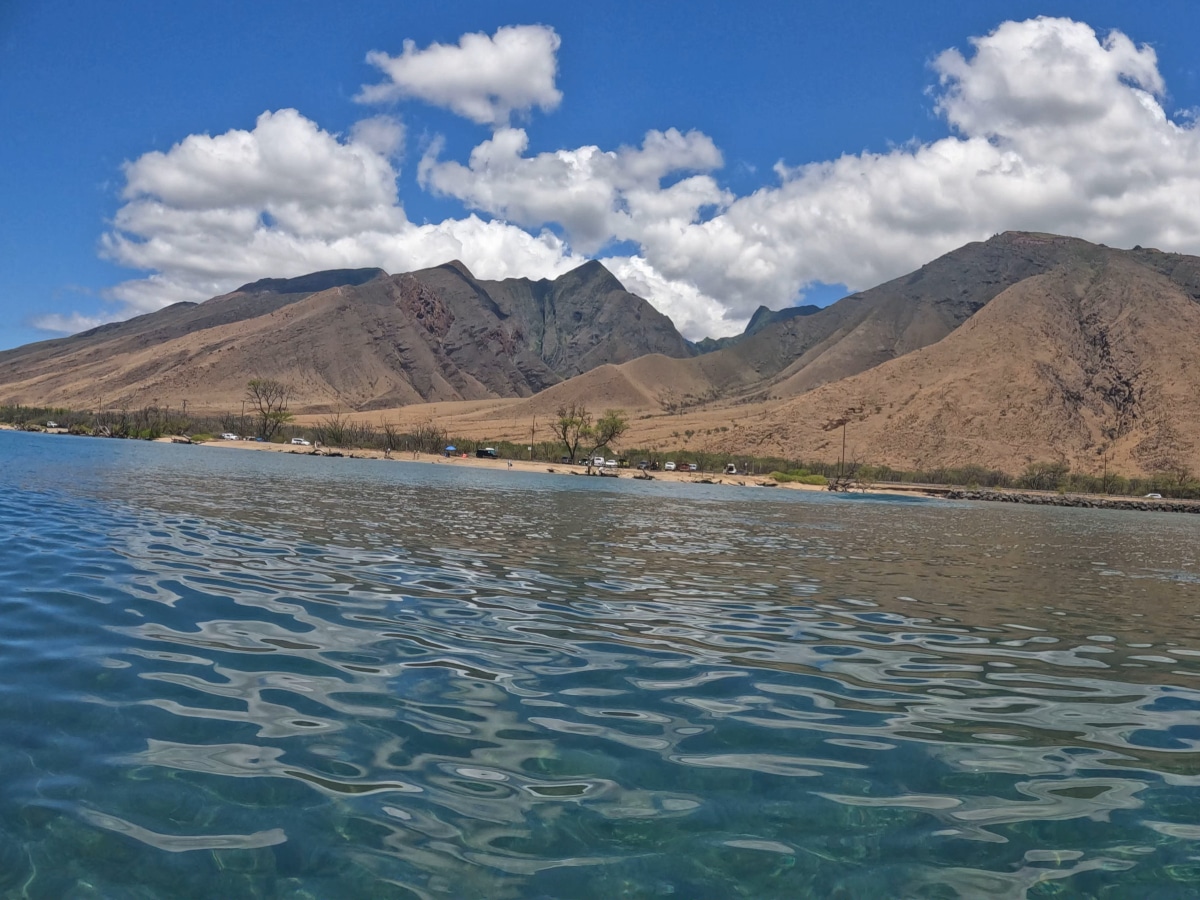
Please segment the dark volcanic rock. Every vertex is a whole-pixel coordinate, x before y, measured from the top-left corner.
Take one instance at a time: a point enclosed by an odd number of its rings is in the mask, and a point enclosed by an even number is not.
[[[1051,494],[1035,492],[953,489],[942,495],[947,499],[1083,508],[1132,510],[1136,511],[1189,513],[1200,514],[1200,502],[1187,500],[1153,499],[1067,494]]]

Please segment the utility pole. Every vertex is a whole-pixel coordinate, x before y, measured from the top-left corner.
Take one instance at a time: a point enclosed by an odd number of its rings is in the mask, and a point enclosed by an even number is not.
[[[839,464],[839,481],[843,475],[845,457],[846,437],[847,420],[843,420],[842,426],[843,434],[841,457]]]
[[[535,441],[536,423],[536,417],[534,415],[531,426],[531,437],[529,449],[530,454],[529,458],[532,463],[533,460],[533,449]]]

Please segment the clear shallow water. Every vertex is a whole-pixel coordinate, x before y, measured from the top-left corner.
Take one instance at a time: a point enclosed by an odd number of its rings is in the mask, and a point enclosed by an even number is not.
[[[1192,517],[1065,509],[842,499],[822,494],[561,477],[0,432],[0,897],[1042,897],[1188,898],[1200,887],[1200,526]]]

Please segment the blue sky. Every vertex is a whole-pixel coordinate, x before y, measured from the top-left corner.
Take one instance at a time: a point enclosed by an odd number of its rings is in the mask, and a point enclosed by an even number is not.
[[[1200,106],[1200,11],[1188,2],[705,3],[285,2],[7,2],[0,15],[0,349],[187,300],[200,300],[259,277],[291,275],[337,265],[378,265],[397,272],[460,257],[481,277],[549,277],[599,257],[631,288],[671,315],[689,337],[737,332],[756,306],[826,301],[901,274],[963,243],[1009,228],[1063,231],[1118,246],[1147,245],[1200,254],[1200,144],[1190,111]]]

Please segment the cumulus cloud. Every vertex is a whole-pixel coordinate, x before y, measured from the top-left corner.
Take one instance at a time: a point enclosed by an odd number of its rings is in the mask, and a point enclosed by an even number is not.
[[[605,257],[599,261],[621,282],[625,289],[644,298],[651,298],[656,309],[669,317],[681,333],[694,339],[739,333],[746,326],[742,318],[731,318],[727,308],[686,281],[666,278],[652,267],[644,258],[637,256]]]
[[[363,87],[355,99],[362,103],[380,103],[412,98],[448,109],[479,124],[499,126],[509,122],[513,113],[527,113],[536,107],[548,112],[558,107],[562,96],[555,84],[560,38],[552,28],[538,25],[501,27],[492,37],[481,33],[464,34],[457,45],[435,43],[424,49],[418,49],[413,41],[405,41],[399,57],[379,51],[368,53],[367,61],[382,71],[388,80]]]
[[[407,219],[397,193],[395,160],[403,145],[403,127],[396,119],[366,119],[343,137],[325,131],[293,109],[262,114],[253,129],[188,137],[165,153],[149,153],[126,165],[123,203],[102,248],[116,262],[151,274],[114,289],[129,314],[183,299],[202,299],[259,277],[296,275],[323,268],[373,265],[400,272],[459,257],[481,277],[553,277],[616,244],[604,261],[624,283],[670,315],[690,338],[736,332],[760,303],[776,308],[801,300],[805,286],[819,281],[863,289],[909,271],[940,254],[1007,228],[1065,233],[1118,246],[1141,244],[1193,253],[1200,247],[1200,135],[1191,116],[1170,117],[1163,105],[1167,90],[1153,50],[1116,31],[1102,37],[1084,23],[1054,17],[1007,23],[933,59],[932,103],[948,129],[940,140],[775,167],[775,181],[748,195],[735,197],[718,180],[723,155],[709,137],[697,131],[650,131],[638,146],[605,150],[594,145],[530,154],[528,133],[508,122],[513,113],[557,105],[554,74],[558,37],[547,28],[500,29],[494,36],[465,35],[457,46],[438,45],[378,59],[390,80],[359,95],[367,101],[414,97],[448,106],[495,129],[459,163],[437,141],[417,164],[417,184],[478,213],[418,227]]]
[[[709,137],[693,130],[684,135],[675,129],[648,132],[640,148],[623,147],[607,153],[594,145],[524,157],[529,138],[523,129],[501,128],[488,140],[475,147],[466,166],[453,161],[438,161],[441,145],[434,144],[419,165],[419,182],[441,194],[452,196],[474,208],[530,228],[558,223],[567,233],[576,251],[593,254],[610,240],[637,239],[646,228],[697,221],[703,208],[722,206],[733,199],[710,175],[696,175],[663,189],[661,182],[667,176],[687,171],[707,172],[722,166],[722,155]]]
[[[387,115],[380,115],[356,122],[352,128],[351,135],[354,143],[364,146],[385,157],[398,157],[402,152],[405,139],[405,129],[400,119]]]
[[[202,300],[264,276],[288,277],[327,268],[378,266],[394,271],[406,271],[461,258],[479,277],[498,278],[519,274],[552,278],[579,263],[557,237],[471,216],[418,227],[407,219],[397,196],[395,171],[389,159],[402,135],[393,121],[374,119],[358,124],[347,141],[324,131],[292,109],[261,114],[253,131],[233,130],[218,136],[192,135],[166,152],[150,152],[125,166],[124,202],[102,242],[103,254],[125,266],[154,274],[118,285],[110,294],[125,305],[124,315],[149,311],[180,300]]]
[[[937,104],[952,126],[964,134],[1008,139],[1033,133],[1059,133],[1065,128],[1105,121],[1123,128],[1139,127],[1147,99],[1161,97],[1166,88],[1157,68],[1156,52],[1149,46],[1137,46],[1121,32],[1113,32],[1101,41],[1088,25],[1065,19],[1041,18],[1023,22],[1005,22],[986,37],[971,40],[975,55],[968,61],[958,49],[945,50],[933,63],[944,91]]]
[[[807,283],[843,283],[859,290],[904,273],[957,246],[1007,228],[1058,231],[1116,244],[1146,243],[1194,251],[1200,238],[1200,146],[1194,126],[1170,121],[1160,103],[1165,90],[1153,50],[1115,32],[1101,39],[1088,25],[1064,19],[1042,18],[1005,24],[973,42],[970,55],[951,49],[934,59],[936,109],[955,133],[935,142],[793,166],[776,165],[778,184],[732,199],[706,174],[660,188],[659,179],[683,169],[708,171],[720,165],[719,152],[703,134],[666,132],[661,139],[676,151],[668,154],[648,140],[642,156],[659,161],[642,180],[628,178],[621,151],[605,154],[593,146],[526,157],[524,131],[501,131],[474,149],[467,165],[423,159],[419,171],[424,184],[486,212],[529,226],[558,222],[581,252],[591,252],[613,239],[638,243],[642,257],[666,283],[690,285],[700,297],[720,300],[729,321],[745,320],[760,303],[775,307],[797,301]]]

